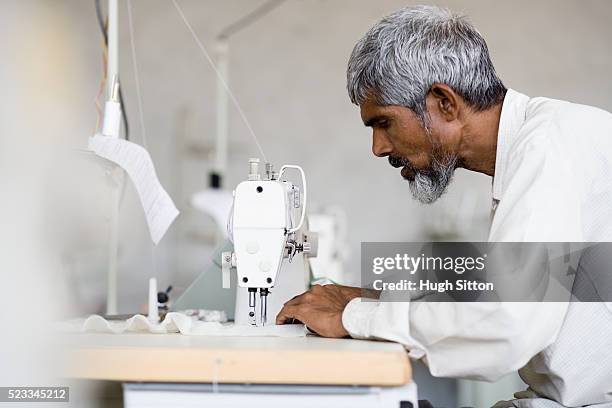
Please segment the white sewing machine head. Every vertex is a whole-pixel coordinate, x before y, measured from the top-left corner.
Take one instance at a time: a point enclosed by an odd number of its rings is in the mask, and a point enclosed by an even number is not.
[[[291,165],[282,166],[278,174],[274,172],[271,164],[267,163],[263,177],[259,174],[259,159],[249,159],[250,168],[248,180],[240,183],[234,191],[234,200],[228,224],[228,234],[234,246],[234,253],[222,253],[223,287],[228,288],[230,268],[236,267],[238,286],[248,290],[248,312],[239,309],[242,302],[237,298],[236,321],[240,320],[241,313],[248,313],[249,322],[254,325],[265,324],[267,315],[267,300],[271,288],[276,287],[275,292],[284,290],[277,283],[284,257],[291,262],[296,254],[301,253],[313,256],[316,249],[312,247],[314,234],[304,232],[306,208],[306,180],[302,167]],[[304,191],[301,196],[299,187],[282,179],[287,169],[294,169],[300,172]],[[260,313],[256,312],[256,295],[258,291],[260,295]],[[285,301],[296,294],[292,293]]]

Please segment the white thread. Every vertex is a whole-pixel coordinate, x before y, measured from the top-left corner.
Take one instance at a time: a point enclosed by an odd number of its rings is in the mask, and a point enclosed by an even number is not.
[[[132,59],[133,63],[133,70],[135,81],[137,98],[140,120],[143,142],[143,146],[147,149],[147,143],[146,132],[143,109],[143,103],[141,94],[140,83],[137,61],[134,34],[132,14],[132,5],[131,0],[127,0],[127,6],[128,22],[130,39]]]
[[[220,80],[247,128],[251,135],[261,155],[264,162],[267,162],[266,157],[260,144],[247,118],[234,95],[227,84],[225,80],[218,70],[213,60],[193,29],[176,0],[172,0],[173,3],[176,9],[192,36],[194,40],[202,52],[202,53]]]

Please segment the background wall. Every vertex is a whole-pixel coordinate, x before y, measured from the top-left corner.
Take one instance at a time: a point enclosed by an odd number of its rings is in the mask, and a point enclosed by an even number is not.
[[[355,42],[378,18],[412,2],[392,0],[288,0],[259,22],[231,38],[230,84],[260,139],[268,159],[276,164],[300,163],[308,175],[311,202],[318,206],[341,205],[349,219],[350,256],[346,266],[353,284],[357,281],[360,241],[395,241],[424,240],[439,233],[439,220],[451,220],[456,239],[476,240],[487,239],[491,179],[459,170],[447,195],[433,206],[417,205],[397,171],[370,153],[371,133],[361,124],[358,108],[350,104],[345,89],[345,65]],[[215,79],[169,0],[133,0],[135,35],[143,97],[147,146],[156,164],[158,175],[182,213],[160,245],[153,249],[135,191],[128,185],[121,208],[120,285],[119,312],[134,312],[146,301],[146,282],[151,275],[181,291],[204,269],[214,245],[212,221],[188,205],[191,194],[206,187],[215,126],[214,113]],[[96,124],[94,101],[102,74],[101,41],[92,0],[3,1],[1,19],[4,61],[0,70],[0,80],[5,90],[1,109],[6,117],[0,124],[0,133],[14,137],[29,135],[67,140],[71,146],[84,147]],[[612,109],[611,1],[605,0],[527,1],[450,0],[430,2],[467,14],[487,40],[497,71],[507,86],[533,96],[548,96]],[[80,313],[104,310],[106,244],[103,239],[80,250],[70,276],[73,310]],[[262,2],[251,0],[179,0],[182,7],[205,45],[210,46],[218,31]],[[128,35],[125,1],[120,1],[120,68],[133,142],[144,143],[139,122]],[[258,153],[236,111],[230,107],[230,166],[226,185],[230,188],[245,178],[248,158]],[[105,238],[104,227],[100,227],[99,235]]]
[[[488,225],[490,178],[460,170],[448,194],[432,208],[416,203],[396,170],[370,153],[371,134],[361,123],[358,108],[349,103],[345,89],[345,67],[354,43],[380,17],[412,1],[288,0],[257,23],[231,38],[230,83],[262,144],[268,160],[278,165],[295,162],[304,166],[308,176],[311,202],[321,206],[336,204],[344,208],[349,219],[351,255],[347,265],[348,272],[357,278],[360,241],[416,240],[425,238],[440,217],[452,217],[459,206],[470,216],[460,221],[456,231],[461,239],[485,239]],[[146,277],[154,274],[164,282],[183,288],[200,272],[212,246],[209,236],[211,221],[187,205],[192,194],[206,187],[215,126],[214,75],[168,0],[133,0],[135,35],[144,104],[147,146],[155,161],[160,178],[183,213],[159,247],[152,249],[136,196],[129,189],[122,206],[121,287],[120,309],[124,311],[134,310],[136,299],[144,299]],[[607,1],[579,1],[501,2],[456,0],[434,2],[467,14],[487,39],[495,65],[506,85],[531,95],[566,99],[612,110],[612,82],[609,78],[612,56],[609,51],[611,3]],[[78,76],[83,78],[76,96],[62,101],[82,124],[72,133],[83,144],[96,123],[92,100],[96,93],[101,72],[100,38],[91,2],[63,1],[64,30],[73,32],[71,53],[79,55]],[[261,3],[253,1],[184,1],[180,3],[202,41],[212,49],[213,39],[220,29]],[[237,112],[230,107],[230,162],[226,185],[230,188],[245,178],[247,158],[259,154]],[[120,68],[134,142],[144,143],[138,119],[125,8],[122,4]]]

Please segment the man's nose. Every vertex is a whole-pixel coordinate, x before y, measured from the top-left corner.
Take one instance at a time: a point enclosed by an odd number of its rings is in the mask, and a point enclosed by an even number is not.
[[[373,133],[373,137],[372,150],[373,154],[378,157],[385,157],[390,155],[393,151],[393,147],[389,140],[387,136],[375,130]]]

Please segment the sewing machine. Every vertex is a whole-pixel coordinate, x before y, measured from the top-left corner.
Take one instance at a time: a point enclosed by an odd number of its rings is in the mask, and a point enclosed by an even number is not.
[[[307,289],[310,275],[307,257],[316,256],[317,242],[316,233],[306,231],[306,205],[307,194],[305,174],[301,167],[293,165],[283,165],[277,174],[270,163],[266,163],[263,175],[259,171],[259,159],[250,159],[248,180],[240,183],[234,191],[234,200],[228,223],[228,236],[233,245],[233,251],[222,252],[222,288],[230,288],[230,271],[235,268],[237,275],[237,287],[235,311],[235,324],[265,325],[268,313],[275,317],[285,302]],[[300,173],[303,192],[293,183],[282,178],[289,169],[296,170]],[[258,293],[260,301],[257,309]]]

